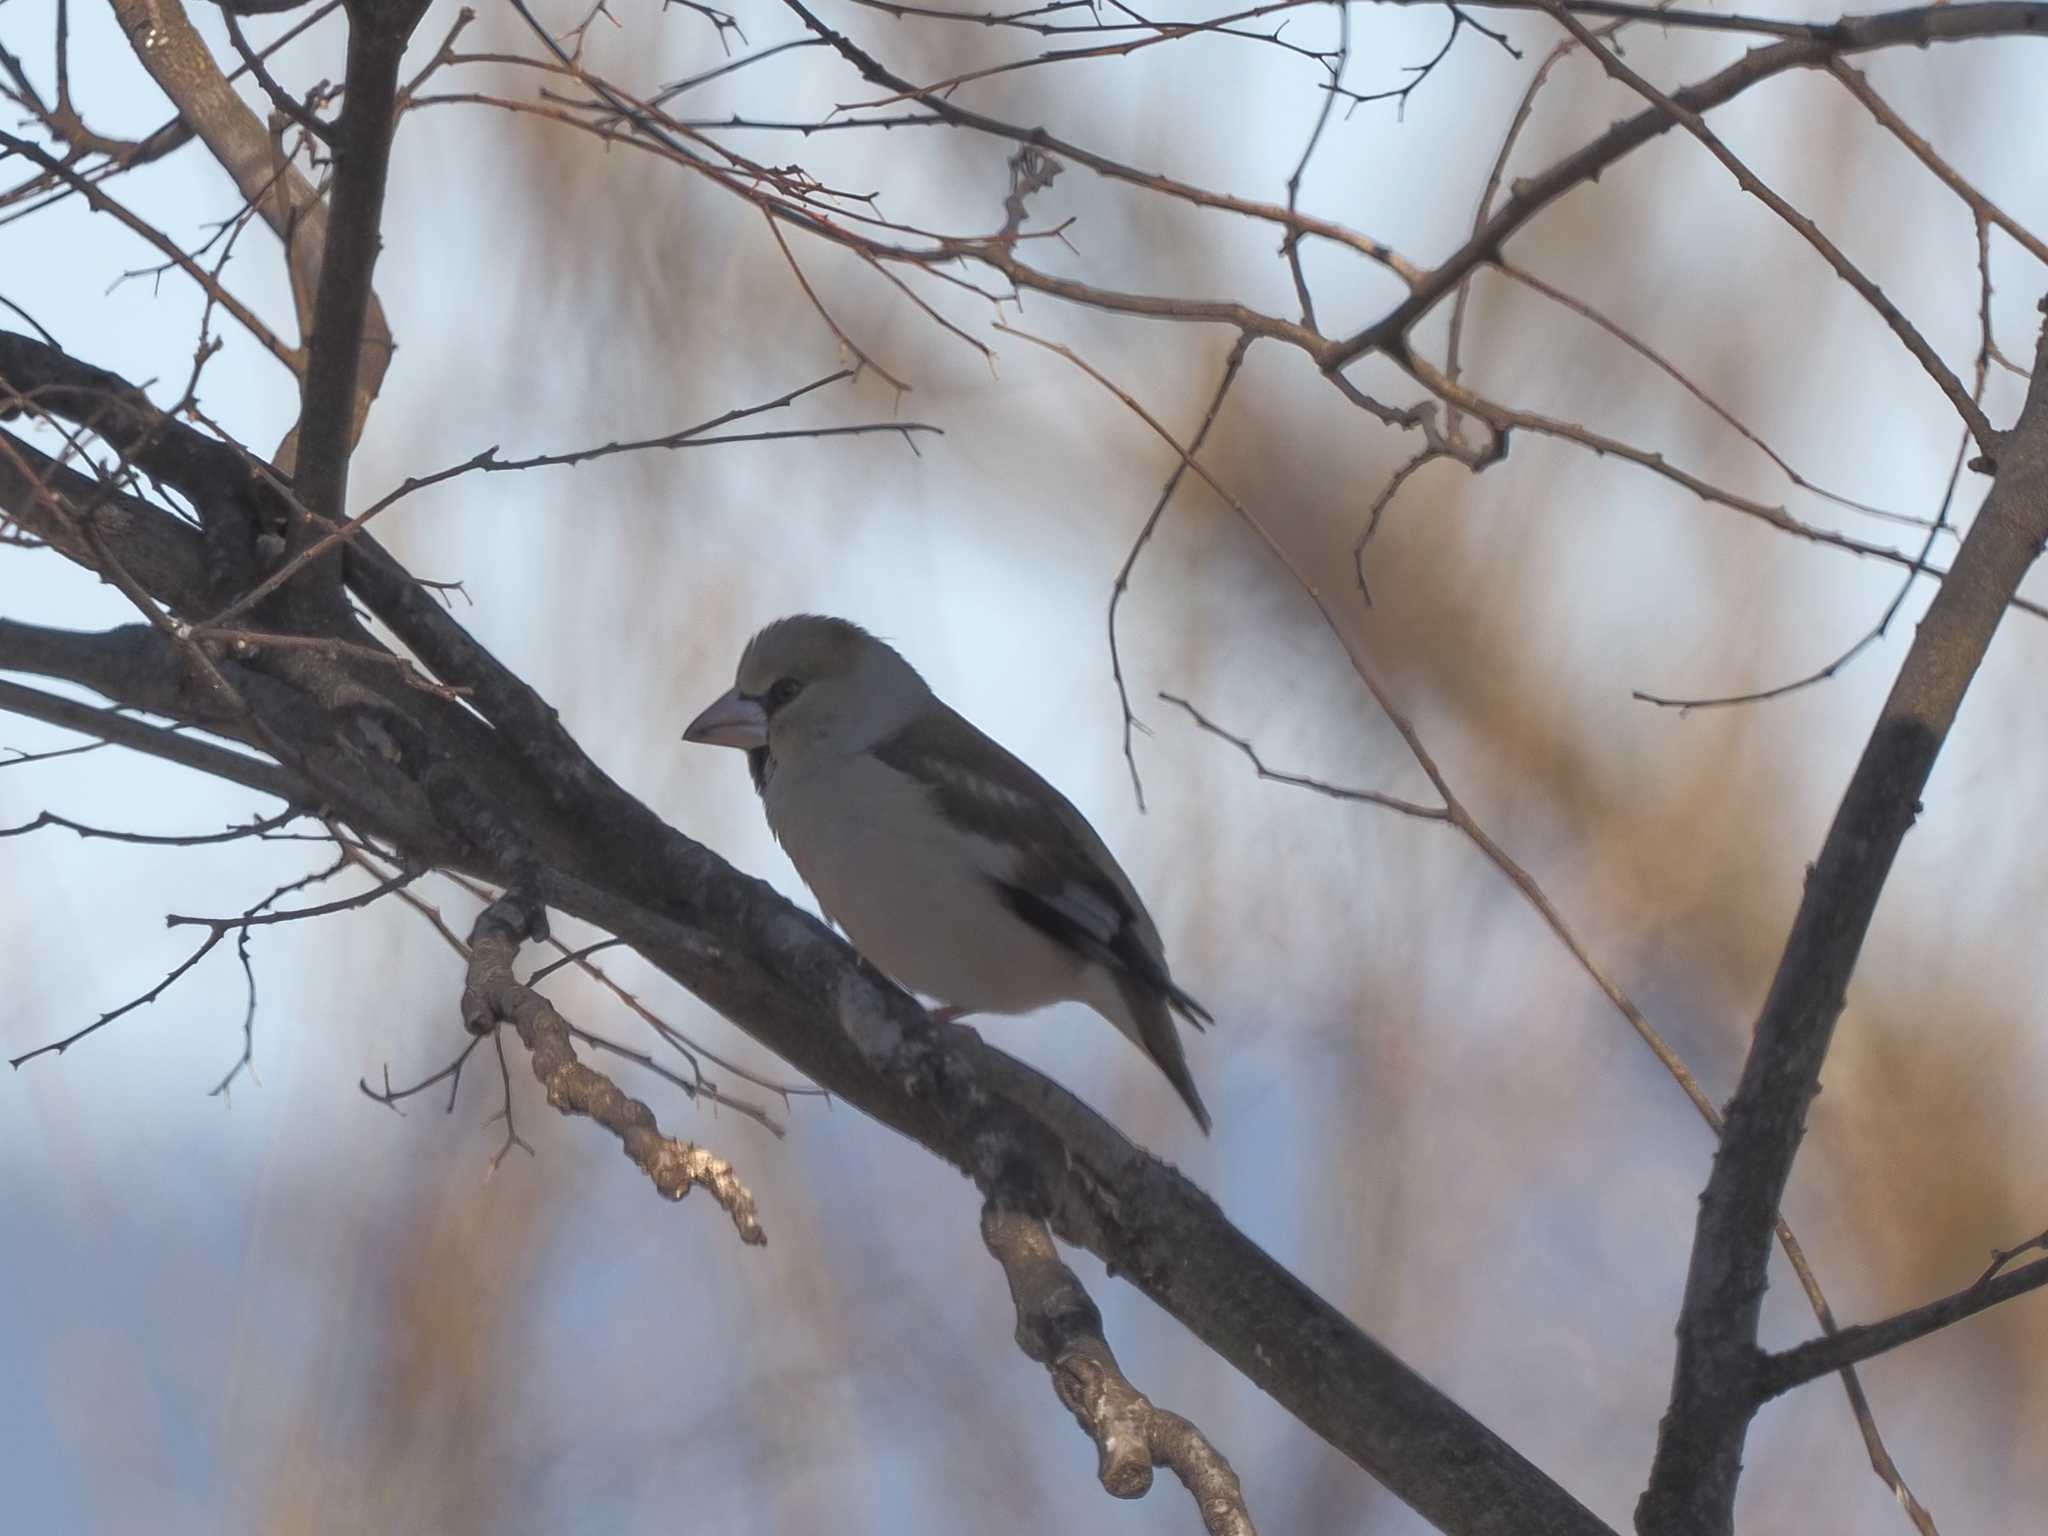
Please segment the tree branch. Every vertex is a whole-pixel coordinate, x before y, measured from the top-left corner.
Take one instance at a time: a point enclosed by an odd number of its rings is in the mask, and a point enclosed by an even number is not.
[[[1664,1536],[1726,1536],[1764,1358],[1755,1343],[1772,1231],[1849,980],[1897,850],[1921,808],[1920,795],[1966,691],[2014,594],[2048,538],[2048,331],[2043,332],[2032,385],[2015,427],[1999,436],[1997,478],[1917,632],[1814,865],[1759,1021],[1702,1199],[1679,1323],[1674,1385],[1647,1488],[1637,1509],[1638,1529]]]
[[[1742,189],[1759,200],[1816,250],[1825,262],[1866,301],[1949,400],[1986,457],[1993,451],[1995,434],[1976,400],[1920,333],[1870,279],[1814,223],[1766,184],[1707,127],[1701,115],[1676,103],[1626,63],[1571,12],[1564,0],[1539,1],[1607,72],[1679,123],[1729,171]]]
[[[300,359],[296,349],[287,345],[253,310],[160,229],[106,193],[90,179],[32,143],[0,129],[0,151],[22,157],[79,194],[94,212],[107,214],[167,258],[168,266],[176,266],[288,369],[296,369]]]
[[[271,795],[289,804],[306,804],[319,799],[302,779],[274,764],[112,711],[0,679],[0,711],[72,730]],[[0,651],[0,669],[11,665],[4,652]]]
[[[1540,173],[1516,183],[1513,193],[1458,251],[1414,282],[1411,293],[1378,320],[1330,349],[1320,362],[1326,372],[1337,372],[1373,350],[1406,356],[1407,336],[1414,323],[1457,288],[1473,270],[1498,259],[1508,239],[1545,208],[1674,125],[1672,113],[1659,104],[1626,119]],[[1989,0],[1985,3],[1940,6],[1846,18],[1829,27],[1821,37],[1802,37],[1755,49],[1705,80],[1670,94],[1671,105],[1698,115],[1725,103],[1765,79],[1792,69],[1827,67],[1840,56],[1888,48],[1995,36],[2048,37],[2048,6],[2022,0]]]
[[[989,1202],[984,1208],[980,1226],[985,1245],[1003,1269],[1017,1311],[1015,1340],[1027,1357],[1047,1367],[1056,1395],[1098,1447],[1098,1478],[1111,1497],[1131,1499],[1150,1491],[1154,1463],[1165,1462],[1194,1497],[1209,1536],[1257,1536],[1235,1474],[1228,1463],[1195,1425],[1179,1415],[1157,1408],[1126,1379],[1103,1335],[1101,1314],[1077,1277],[1060,1258],[1044,1222]]]
[[[1767,1400],[1822,1376],[1888,1352],[2048,1284],[2048,1258],[2007,1273],[1991,1275],[1951,1295],[1876,1323],[1851,1326],[1767,1357],[1758,1370],[1758,1399]]]
[[[138,60],[232,180],[244,199],[258,211],[284,246],[303,347],[312,330],[312,305],[329,224],[328,208],[305,176],[280,157],[263,123],[234,89],[177,0],[109,0]],[[369,317],[373,355],[388,356],[391,338],[380,307],[373,305]],[[382,377],[367,381],[372,396]],[[236,6],[244,14],[254,14],[246,4]]]
[[[406,44],[425,8],[425,0],[355,0],[350,6],[345,98],[333,135],[335,163],[327,236],[321,258],[297,438],[294,484],[302,501],[315,516],[337,523],[345,517],[348,463],[359,428],[358,412],[366,326],[373,308],[372,275],[382,244],[381,216],[396,114],[399,75]],[[345,611],[338,559],[328,562],[295,590]],[[320,535],[317,526],[299,524],[287,535],[288,554],[308,546]],[[375,377],[382,378],[385,359],[370,363]],[[389,351],[387,336],[377,343]]]
[[[541,993],[517,981],[512,968],[521,943],[536,931],[540,913],[509,896],[497,901],[478,916],[469,938],[470,956],[460,1008],[465,1026],[476,1036],[491,1032],[502,1021],[511,1023],[531,1054],[534,1074],[544,1087],[549,1104],[566,1114],[589,1116],[617,1136],[629,1158],[649,1176],[659,1193],[679,1202],[694,1187],[703,1187],[727,1213],[745,1244],[765,1244],[752,1197],[725,1160],[703,1148],[662,1135],[649,1106],[625,1094],[606,1077],[578,1061],[567,1022]]]
[[[92,534],[121,551],[125,566],[137,580],[159,595],[174,612],[196,614],[204,610],[208,595],[205,556],[199,531],[163,509],[57,461],[14,434],[0,430],[0,511],[74,562],[93,569],[98,559],[90,544]],[[0,398],[12,392],[5,334],[0,334]]]

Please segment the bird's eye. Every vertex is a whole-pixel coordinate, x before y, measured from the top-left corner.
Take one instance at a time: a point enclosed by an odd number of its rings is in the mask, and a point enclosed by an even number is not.
[[[800,680],[792,677],[783,677],[775,682],[769,689],[766,697],[770,711],[777,710],[786,705],[800,693],[804,685]]]

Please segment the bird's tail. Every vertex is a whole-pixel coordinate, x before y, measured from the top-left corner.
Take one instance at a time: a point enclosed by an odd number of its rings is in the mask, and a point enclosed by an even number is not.
[[[1211,1019],[1206,1010],[1178,988],[1170,985],[1164,993],[1139,984],[1125,983],[1122,990],[1136,1029],[1136,1041],[1178,1092],[1206,1136],[1211,1130],[1211,1120],[1189,1071],[1180,1035],[1168,1008],[1183,1015],[1198,1029]]]
[[[1207,1009],[1169,979],[1165,984],[1168,1002],[1172,1010],[1188,1021],[1198,1032],[1215,1022]]]

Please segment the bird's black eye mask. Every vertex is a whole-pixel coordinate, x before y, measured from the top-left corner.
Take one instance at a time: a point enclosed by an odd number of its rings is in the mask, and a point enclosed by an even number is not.
[[[759,699],[767,718],[772,721],[775,715],[802,692],[805,683],[796,678],[786,676],[775,681]],[[766,745],[748,750],[747,757],[750,777],[758,794],[764,792],[773,770],[773,763],[770,750]]]

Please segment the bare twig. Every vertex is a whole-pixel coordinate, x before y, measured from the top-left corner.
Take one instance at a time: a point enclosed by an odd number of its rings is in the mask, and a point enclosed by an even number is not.
[[[1363,602],[1369,608],[1372,602],[1365,572],[1365,549],[1376,534],[1386,512],[1410,478],[1436,459],[1453,456],[1446,448],[1429,442],[1395,470],[1369,508],[1365,524],[1353,546],[1352,559],[1355,578]]]
[[[372,889],[356,895],[309,907],[267,912],[258,907],[237,917],[225,918],[198,917],[176,914],[166,915],[166,927],[203,926],[213,929],[216,933],[323,917],[368,906],[384,896],[399,890],[419,877],[419,869],[401,869],[398,873],[382,881]]]
[[[764,402],[729,410],[703,422],[654,438],[611,442],[595,446],[510,460],[499,459],[495,444],[461,462],[427,474],[409,477],[360,513],[332,527],[269,574],[261,582],[198,627],[210,630],[241,614],[283,586],[311,562],[354,537],[370,520],[417,491],[471,473],[502,473],[578,465],[622,454],[728,443],[884,433],[897,433],[914,446],[913,433],[942,434],[942,429],[922,422],[883,422],[753,434],[709,435],[737,421],[779,410],[820,389],[855,376],[855,369],[843,368]]]
[[[1792,484],[1841,507],[1882,520],[1919,528],[1935,527],[1931,520],[1881,508],[1831,491],[1804,477],[1759,435],[1672,362],[1633,333],[1591,305],[1505,259],[1498,264],[1499,272],[1591,322],[1666,375],[1769,460]]]
[[[503,1031],[492,1030],[491,1037],[500,1071],[502,1099],[501,1108],[488,1123],[503,1122],[505,1129],[505,1139],[488,1161],[486,1179],[495,1173],[509,1153],[516,1148],[524,1151],[530,1156],[535,1155],[533,1147],[517,1134],[514,1117],[511,1078],[505,1051]]]
[[[1998,438],[1975,399],[1906,317],[1818,226],[1767,185],[1708,128],[1702,116],[1665,93],[1620,58],[1617,53],[1574,16],[1563,0],[1538,0],[1611,75],[1684,127],[1727,169],[1741,187],[1765,205],[1801,237],[1875,310],[1954,407],[1987,458],[1992,456]]]
[[[1635,689],[1631,694],[1636,700],[1679,711],[1682,716],[1694,710],[1731,707],[1771,701],[1816,686],[1836,676],[1885,635],[1903,607],[1939,533],[1950,526],[1949,514],[1970,441],[1965,429],[1951,469],[1940,511],[1930,525],[1917,562],[1908,572],[1874,626],[1823,666],[1788,682],[1735,695],[1678,698]]]
[[[30,822],[0,829],[0,838],[23,835],[48,826],[73,831],[83,839],[101,839],[139,845],[188,847],[229,842],[262,835],[300,818],[304,813],[295,808],[289,808],[284,812],[214,833],[202,834],[150,834],[98,827],[79,822],[46,810]],[[24,758],[0,766],[15,766],[18,762],[35,760]],[[75,752],[90,748],[73,748],[66,751]]]
[[[912,386],[887,370],[859,345],[836,320],[810,283],[781,232],[778,219],[764,209],[763,215],[770,233],[804,296],[837,340],[864,368],[870,368],[901,395],[910,391]]]
[[[27,1062],[45,1054],[61,1055],[73,1045],[133,1011],[154,1002],[194,967],[219,943],[226,930],[217,928],[210,932],[193,952],[175,966],[153,987],[127,1002],[102,1014],[91,1023],[63,1038],[51,1041],[10,1059],[10,1065],[17,1070]]]
[[[452,1113],[455,1106],[462,1071],[469,1057],[483,1041],[483,1036],[471,1036],[455,1058],[437,1071],[407,1087],[394,1089],[390,1081],[388,1063],[383,1069],[383,1087],[381,1091],[372,1089],[365,1079],[359,1079],[359,1090],[367,1097],[399,1114],[404,1113],[396,1108],[404,1099],[414,1096],[443,1081],[450,1082],[449,1096],[443,1113]]]
[[[112,743],[103,741],[95,741],[68,747],[36,752],[27,752],[13,748],[4,749],[12,755],[0,762],[0,768],[13,768],[99,751]],[[32,829],[23,828],[16,831]]]
[[[1117,623],[1119,606],[1129,588],[1132,571],[1155,530],[1194,454],[1199,452],[1217,418],[1254,339],[1247,333],[1241,334],[1227,356],[1222,375],[1197,430],[1190,441],[1187,456],[1177,458],[1151,510],[1135,538],[1112,585],[1107,618],[1110,660],[1122,717],[1122,746],[1139,811],[1146,809],[1142,781],[1135,759],[1133,729],[1145,729],[1132,710],[1122,663]]]
[[[253,1028],[257,1010],[258,992],[250,950],[251,934],[249,925],[244,925],[237,930],[236,953],[245,977],[246,1001],[242,1027],[243,1044],[240,1055],[209,1092],[210,1096],[226,1097],[234,1081],[246,1070],[253,1072]],[[287,895],[324,883],[349,866],[350,858],[344,850],[331,864],[278,886],[268,895],[245,910],[245,916],[252,917],[267,910]]]
[[[1994,1250],[1993,1255],[1986,1268],[1974,1283],[1978,1286],[1986,1286],[2016,1258],[2035,1250],[2048,1251],[2048,1231],[2044,1231],[2010,1249]]]
[[[1422,820],[1450,822],[1453,816],[1446,806],[1433,806],[1374,791],[1339,786],[1320,779],[1274,769],[1268,766],[1248,739],[1232,733],[1212,721],[1184,697],[1161,691],[1160,699],[1181,709],[1189,715],[1198,728],[1232,745],[1248,759],[1260,779],[1302,789],[1330,798],[1371,804]]]

